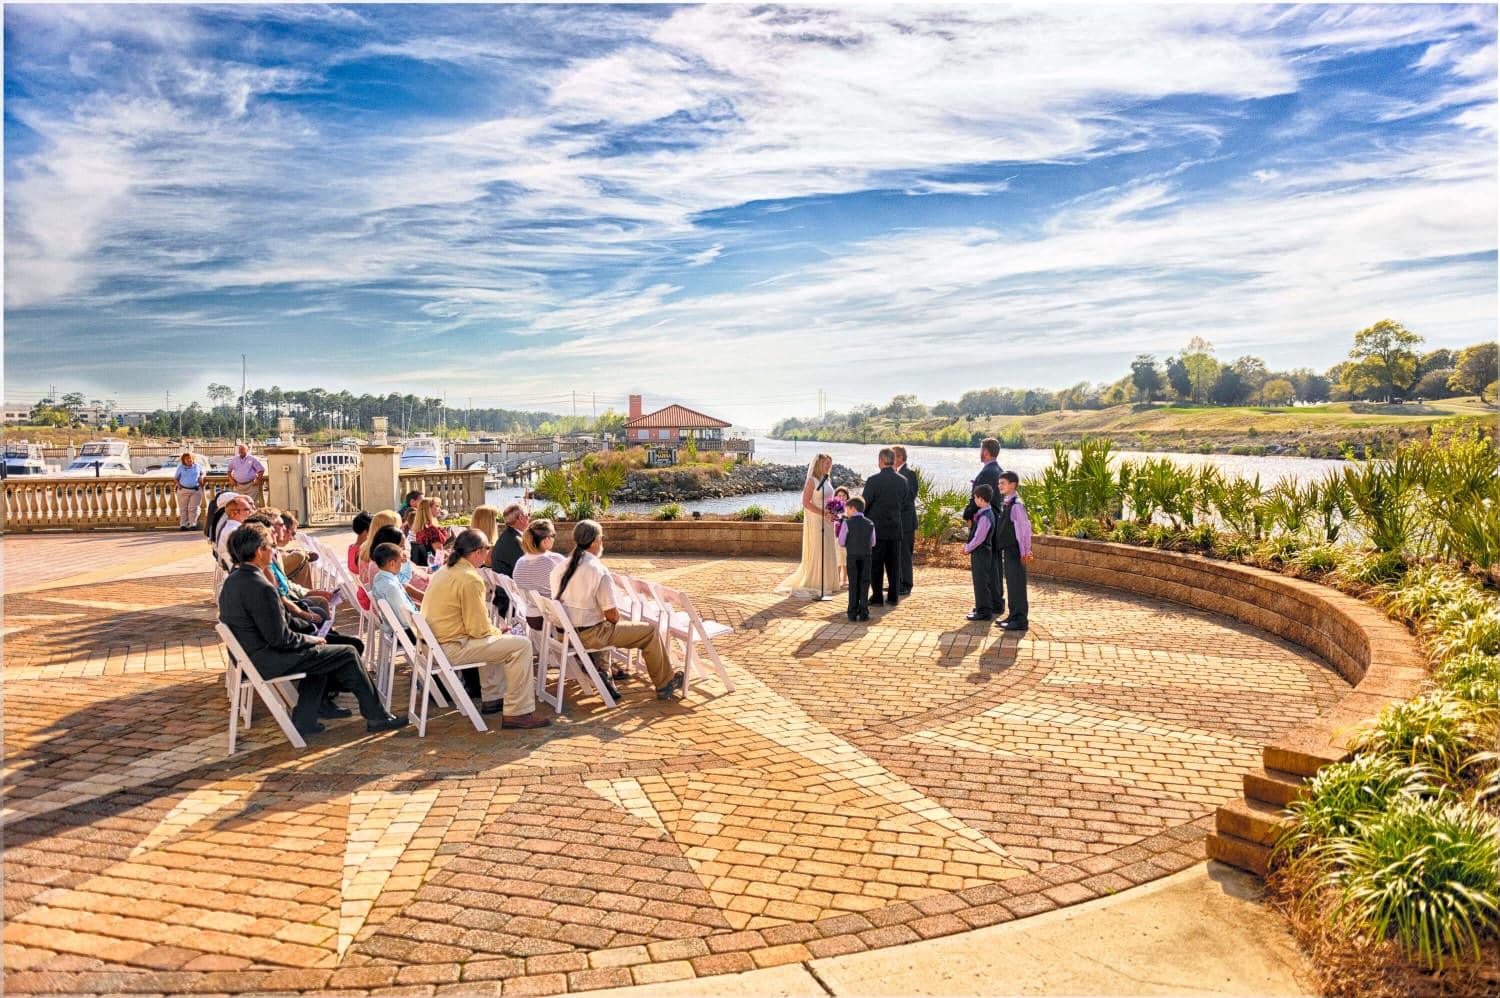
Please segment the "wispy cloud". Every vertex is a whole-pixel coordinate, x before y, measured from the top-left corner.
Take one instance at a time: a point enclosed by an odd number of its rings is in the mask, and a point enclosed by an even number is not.
[[[98,385],[120,371],[91,357],[89,316],[102,313],[187,332],[240,324],[344,358],[422,343],[455,359],[406,368],[413,391],[460,384],[492,391],[472,356],[526,351],[538,374],[507,368],[517,392],[536,398],[547,381],[585,379],[616,393],[688,372],[707,394],[774,396],[760,384],[815,386],[828,372],[827,344],[869,362],[861,391],[956,394],[980,378],[962,352],[1005,333],[1007,362],[1028,379],[1048,382],[1059,345],[1087,352],[1086,375],[1101,378],[1139,349],[1165,350],[1205,329],[1223,342],[1329,360],[1374,312],[1472,339],[1494,319],[1495,294],[1464,260],[1494,250],[1495,179],[1495,13],[1488,7],[785,8],[730,5],[671,8],[581,7],[327,8],[13,7],[7,10],[6,304],[12,379],[44,376],[28,344],[43,336]],[[214,353],[184,333],[180,362],[145,374],[196,387]],[[354,387],[404,370],[383,360],[337,372]],[[1450,259],[1417,272],[1387,263]]]

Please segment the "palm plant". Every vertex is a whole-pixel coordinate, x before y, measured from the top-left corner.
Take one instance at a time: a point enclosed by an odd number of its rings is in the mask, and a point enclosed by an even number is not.
[[[1251,541],[1260,539],[1267,516],[1266,507],[1257,476],[1252,480],[1237,478],[1221,480],[1213,492],[1213,505],[1221,521],[1240,537]]]
[[[1398,552],[1412,550],[1417,546],[1420,521],[1416,499],[1421,470],[1415,449],[1407,448],[1396,451],[1389,459],[1363,462],[1343,469],[1343,478],[1360,524],[1369,542],[1380,552]]]
[[[1342,476],[1336,473],[1331,473],[1321,480],[1310,482],[1305,487],[1308,499],[1317,515],[1322,536],[1327,543],[1337,542],[1342,528],[1355,514],[1355,507],[1347,486]]]
[[[1277,481],[1266,496],[1265,511],[1273,528],[1279,528],[1280,533],[1294,536],[1302,534],[1310,524],[1315,508],[1315,489],[1302,487],[1293,477],[1285,476]]]
[[[1110,467],[1112,441],[1106,438],[1084,438],[1079,445],[1079,461],[1074,477],[1077,497],[1084,506],[1086,514],[1097,518],[1103,527],[1110,528],[1122,512],[1123,494],[1119,482]]]
[[[623,486],[626,475],[625,469],[618,464],[596,464],[586,460],[582,466],[570,472],[557,468],[549,468],[539,476],[533,488],[534,495],[561,508],[565,517],[574,521],[590,518],[599,513],[608,512],[613,493]]]

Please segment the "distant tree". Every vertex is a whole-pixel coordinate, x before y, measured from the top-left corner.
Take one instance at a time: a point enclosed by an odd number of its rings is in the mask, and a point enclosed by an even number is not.
[[[1291,381],[1283,378],[1276,378],[1266,382],[1261,388],[1259,393],[1260,401],[1264,404],[1274,406],[1289,405],[1296,397],[1296,389]]]
[[[961,397],[958,404],[961,412],[965,415],[981,416],[1002,414],[1005,410],[1008,392],[1002,393],[1001,389],[992,387],[988,389],[967,391]]]
[[[1162,375],[1156,363],[1154,356],[1149,354],[1141,354],[1136,357],[1131,366],[1131,379],[1141,401],[1149,403],[1154,400],[1155,394],[1162,388]]]
[[[933,415],[948,418],[958,418],[962,413],[957,403],[947,400],[937,402],[932,408],[931,411]]]
[[[1341,368],[1340,387],[1344,396],[1349,399],[1372,401],[1388,401],[1392,396],[1386,379],[1384,366],[1374,358],[1367,358],[1357,363],[1350,363]]]
[[[1235,360],[1232,365],[1242,384],[1242,389],[1247,399],[1254,396],[1271,377],[1264,361],[1257,357],[1246,355]]]
[[[1248,395],[1245,383],[1233,364],[1221,364],[1210,393],[1210,398],[1215,404],[1227,406],[1243,405],[1247,399]]]
[[[1296,397],[1300,402],[1313,404],[1329,401],[1331,386],[1329,378],[1316,373],[1311,368],[1302,367],[1289,372],[1286,377],[1294,385]]]
[[[1376,379],[1380,393],[1387,401],[1410,390],[1416,379],[1418,359],[1414,349],[1423,342],[1423,337],[1411,332],[1398,323],[1385,319],[1356,333],[1350,357],[1360,365],[1361,378],[1372,376]]]
[[[76,392],[71,392],[63,395],[60,401],[60,406],[68,412],[70,416],[85,406],[85,400],[83,394]]]
[[[1424,354],[1420,357],[1417,366],[1417,375],[1419,379],[1433,371],[1443,369],[1452,369],[1456,367],[1457,357],[1452,350],[1445,348],[1440,348]]]
[[[1465,348],[1459,352],[1453,373],[1448,382],[1449,387],[1460,394],[1481,395],[1486,387],[1497,380],[1497,363],[1500,359],[1500,347],[1494,342],[1487,342]]]
[[[1200,337],[1194,336],[1182,354],[1182,361],[1186,369],[1191,386],[1191,398],[1197,402],[1205,402],[1209,400],[1220,374],[1220,365],[1214,358],[1212,344]]]
[[[883,410],[883,414],[892,420],[898,430],[903,422],[924,417],[927,413],[926,407],[922,405],[914,394],[896,394]]]
[[[1446,398],[1449,394],[1448,383],[1454,372],[1452,368],[1429,370],[1420,378],[1412,390],[1412,396],[1428,400]]]
[[[1174,356],[1167,360],[1165,368],[1167,382],[1171,389],[1179,398],[1186,399],[1191,397],[1192,391],[1191,379],[1186,366],[1181,358]]]
[[[620,438],[624,433],[623,426],[626,421],[626,415],[609,408],[593,422],[592,432],[600,434],[608,433]]]

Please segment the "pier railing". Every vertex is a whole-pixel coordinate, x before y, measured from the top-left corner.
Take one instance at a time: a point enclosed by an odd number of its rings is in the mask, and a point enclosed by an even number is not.
[[[4,481],[4,503],[0,530],[11,533],[57,530],[140,529],[177,527],[179,515],[176,482],[170,477],[103,476],[79,478],[12,478]],[[204,476],[203,483],[205,500],[200,515],[206,516],[216,495],[228,488],[227,476]],[[260,505],[266,502],[264,486],[251,495]]]
[[[361,509],[361,479],[358,467],[310,472],[305,477],[307,523],[315,525],[323,525],[347,521]]]
[[[399,472],[399,490],[402,497],[412,491],[420,491],[425,498],[438,498],[444,511],[449,514],[462,514],[470,512],[485,501],[485,473],[483,469],[463,470],[404,469]]]

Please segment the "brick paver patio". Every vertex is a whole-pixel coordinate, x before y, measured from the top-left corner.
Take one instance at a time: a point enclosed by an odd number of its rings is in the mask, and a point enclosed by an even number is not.
[[[183,535],[9,538],[5,543],[5,984],[7,992],[274,992],[543,994],[719,974],[887,946],[1018,918],[1121,890],[1199,862],[1215,805],[1233,797],[1268,737],[1315,715],[1348,689],[1334,672],[1304,650],[1227,620],[1164,602],[1046,583],[1033,585],[1033,629],[1024,639],[962,620],[972,596],[961,572],[919,569],[915,596],[866,625],[847,624],[840,603],[807,603],[770,592],[789,567],[784,561],[611,557],[614,566],[689,590],[705,614],[736,627],[718,644],[739,689],[729,696],[710,680],[683,703],[656,703],[645,681],[628,680],[619,710],[580,695],[550,730],[478,734],[454,713],[439,714],[423,740],[410,731],[368,737],[356,715],[294,751],[262,715],[234,757],[224,756],[227,710],[201,541]]]

